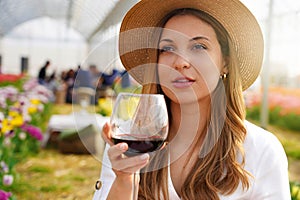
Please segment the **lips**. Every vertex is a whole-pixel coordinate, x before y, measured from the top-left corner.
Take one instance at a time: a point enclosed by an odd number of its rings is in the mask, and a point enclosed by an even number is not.
[[[195,81],[193,78],[185,77],[177,77],[173,82],[172,80],[172,85],[176,88],[186,88],[191,86]]]

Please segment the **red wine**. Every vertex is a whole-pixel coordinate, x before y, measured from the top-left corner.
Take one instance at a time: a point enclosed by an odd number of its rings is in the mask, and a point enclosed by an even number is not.
[[[128,156],[135,156],[144,153],[152,152],[157,150],[161,148],[164,143],[164,140],[160,138],[149,138],[145,139],[132,137],[128,137],[128,135],[125,135],[125,137],[121,136],[115,137],[112,138],[114,144],[122,143],[123,142],[128,144],[128,149],[124,154]]]

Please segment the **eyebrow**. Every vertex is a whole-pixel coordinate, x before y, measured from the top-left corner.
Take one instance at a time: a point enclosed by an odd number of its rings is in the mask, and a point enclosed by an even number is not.
[[[205,40],[209,41],[209,38],[202,36],[199,36],[195,37],[191,39],[190,40],[190,41],[199,40]]]
[[[189,40],[190,41],[202,40],[206,40],[209,41],[209,38],[202,36],[197,36]],[[167,39],[163,39],[159,41],[159,43],[164,42],[173,42],[173,40],[169,39],[165,38]]]
[[[164,42],[173,42],[173,40],[169,39],[163,39],[159,41],[159,43]]]

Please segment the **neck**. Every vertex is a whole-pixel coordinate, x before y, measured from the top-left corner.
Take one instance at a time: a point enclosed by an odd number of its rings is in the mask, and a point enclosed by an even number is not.
[[[169,139],[169,143],[171,151],[171,162],[176,160],[183,156],[189,159],[191,158],[192,154],[198,154],[202,145],[206,130],[208,119],[210,112],[210,97],[205,100],[200,101],[192,104],[179,104],[172,102],[170,106],[172,117],[170,124]]]
[[[173,142],[177,145],[176,143],[183,145],[187,145],[197,141],[197,139],[202,137],[205,132],[210,111],[210,98],[205,99],[194,103],[184,104],[179,104],[172,101],[170,107],[172,117],[170,125],[170,130],[169,141]]]

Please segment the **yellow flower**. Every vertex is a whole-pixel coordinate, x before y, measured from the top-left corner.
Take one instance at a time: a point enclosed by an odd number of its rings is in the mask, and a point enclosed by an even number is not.
[[[10,110],[8,114],[8,116],[12,117],[12,118],[16,117],[20,115],[19,112]]]
[[[12,127],[18,127],[22,125],[24,121],[23,122],[23,118],[22,116],[19,112],[11,110],[10,110],[8,114],[10,120],[9,121]]]
[[[12,118],[10,122],[12,126],[17,127],[21,126],[22,124],[23,126],[24,121],[22,116],[20,115],[17,116],[13,118]]]
[[[99,98],[98,101],[99,106],[103,106],[101,105],[104,104],[106,102],[106,98]]]
[[[12,125],[8,119],[4,119],[3,118],[2,123],[1,131],[3,134],[8,132],[12,130],[13,130],[14,127]]]
[[[292,191],[291,192],[292,196],[294,196],[298,195],[299,198],[300,194],[300,187],[296,185],[295,185],[293,186],[292,187]]]
[[[30,100],[31,104],[35,105],[39,105],[41,103],[39,99],[32,99]]]
[[[37,112],[37,107],[35,106],[32,106],[28,107],[28,112],[29,114],[33,114]]]
[[[98,103],[100,111],[101,114],[105,116],[110,116],[112,112],[112,100],[109,98],[100,98],[99,100],[98,98]]]

